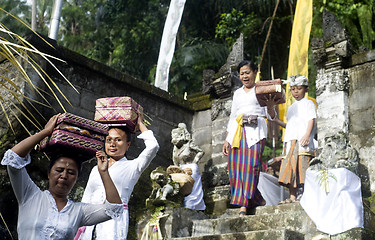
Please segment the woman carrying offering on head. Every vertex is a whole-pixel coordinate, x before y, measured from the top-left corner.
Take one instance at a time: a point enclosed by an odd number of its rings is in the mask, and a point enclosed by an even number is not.
[[[230,204],[236,205],[240,206],[240,216],[245,216],[248,208],[265,205],[265,201],[257,188],[261,166],[261,159],[267,135],[267,125],[265,117],[271,118],[276,116],[273,110],[268,114],[265,107],[261,107],[256,97],[255,90],[255,79],[257,72],[257,68],[252,61],[245,60],[240,62],[237,68],[243,86],[234,92],[230,117],[227,128],[227,135],[222,150],[223,154],[229,157],[228,167],[231,192],[231,199]]]
[[[120,194],[122,202],[124,206],[124,211],[121,217],[117,219],[113,219],[91,227],[87,227],[82,235],[78,239],[122,240],[127,238],[129,221],[128,204],[130,197],[134,187],[142,173],[148,166],[153,158],[155,157],[159,147],[158,143],[151,130],[147,129],[143,122],[143,117],[138,117],[138,128],[141,132],[138,138],[143,139],[146,147],[136,159],[132,160],[128,160],[125,155],[131,143],[131,133],[124,127],[111,127],[105,142],[105,150],[109,157],[109,173]],[[99,175],[97,167],[93,167],[81,202],[102,203],[104,199],[103,185],[98,181]]]
[[[79,227],[85,225],[92,225],[114,218],[121,216],[123,210],[120,197],[108,173],[108,161],[103,152],[97,152],[98,169],[105,193],[105,202],[96,205],[72,202],[67,196],[75,184],[80,172],[81,162],[68,154],[61,154],[52,156],[50,162],[48,174],[49,182],[48,190],[41,191],[37,185],[32,181],[25,168],[25,166],[31,162],[30,151],[44,138],[51,134],[58,118],[60,114],[51,117],[44,129],[37,133],[23,140],[6,152],[2,160],[1,164],[6,165],[14,193],[17,199],[19,207],[18,221],[17,225],[18,239],[23,240],[73,239],[76,232]]]

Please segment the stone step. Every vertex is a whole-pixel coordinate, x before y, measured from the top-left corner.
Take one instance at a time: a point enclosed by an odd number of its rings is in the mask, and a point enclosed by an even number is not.
[[[280,229],[284,228],[293,231],[310,235],[313,235],[317,233],[316,228],[314,224],[303,210],[298,210],[296,211],[292,211],[276,213],[271,213],[266,216],[262,215],[248,215],[244,217],[235,216],[231,217],[231,216],[213,219],[199,220],[193,220],[192,237],[197,236],[212,235],[244,232],[265,230]]]
[[[342,233],[334,235],[330,235],[322,233],[320,233],[316,235],[312,238],[307,238],[305,237],[306,240],[310,239],[315,240],[371,240],[375,239],[375,233],[370,230],[361,228],[354,228]]]
[[[231,236],[242,236],[241,233],[270,231],[284,229],[290,232],[296,232],[304,235],[304,240],[330,239],[328,238],[314,238],[320,235],[325,236],[317,230],[315,225],[304,211],[298,202],[281,205],[257,207],[254,215],[248,215],[244,217],[239,217],[238,213],[239,209],[235,208],[227,209],[224,215],[215,217],[206,215],[198,211],[186,209],[171,209],[170,217],[162,227],[167,238],[186,239],[210,239],[212,238],[194,238],[197,237],[215,236],[211,239],[225,239],[215,235],[228,235],[228,239],[237,239]],[[375,215],[367,205],[364,205],[364,225],[365,229],[352,229],[348,231],[331,237],[338,240],[345,239],[362,240],[371,239],[375,239],[375,234],[371,231],[375,229]],[[239,239],[253,239],[244,237]],[[257,239],[269,239],[261,237]]]
[[[190,237],[176,238],[167,238],[170,240],[264,240],[270,240],[268,239],[277,240],[304,240],[304,236],[303,234],[286,229],[271,229],[269,230],[249,231],[247,232],[233,233],[210,235]]]
[[[282,212],[286,212],[297,211],[302,210],[302,208],[298,201],[294,203],[291,203],[278,205],[270,206],[263,206],[257,207],[253,213],[253,215],[258,215],[273,214]],[[239,208],[228,208],[224,214],[220,216],[220,218],[232,216],[238,216],[239,212]]]

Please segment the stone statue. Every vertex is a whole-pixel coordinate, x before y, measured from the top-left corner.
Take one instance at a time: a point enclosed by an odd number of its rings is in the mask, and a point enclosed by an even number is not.
[[[341,132],[334,135],[326,137],[325,144],[322,149],[320,154],[316,157],[311,160],[310,164],[310,168],[314,170],[319,170],[324,167],[330,169],[335,168],[339,168],[343,167],[349,170],[358,175],[358,166],[359,160],[358,156],[357,151],[348,144],[346,135]]]
[[[163,205],[165,205],[167,198],[175,196],[179,193],[180,186],[177,182],[173,182],[171,178],[163,168],[159,166],[154,170],[151,172],[150,176],[152,183],[152,191],[148,199],[146,199],[146,205],[147,207],[151,204],[158,206]]]
[[[203,156],[205,152],[197,146],[192,139],[190,134],[187,129],[186,124],[182,123],[179,123],[177,128],[172,129],[171,136],[172,140],[171,141],[174,146],[173,151],[173,155],[172,157],[174,165],[179,167],[187,171],[191,171],[191,175],[195,182],[191,193],[185,197],[184,202],[184,207],[197,210],[205,210],[206,206],[203,200],[203,192],[201,178],[198,163]]]
[[[181,164],[194,163],[198,163],[201,158],[202,158],[204,154],[203,150],[196,146],[194,142],[191,138],[191,136],[186,127],[186,124],[182,123],[178,123],[178,128],[173,129],[171,133],[172,140],[171,141],[174,146],[173,151],[173,161],[174,165],[179,166]]]

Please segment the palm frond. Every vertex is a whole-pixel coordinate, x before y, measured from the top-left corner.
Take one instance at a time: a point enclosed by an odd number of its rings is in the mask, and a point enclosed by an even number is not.
[[[0,212],[0,216],[9,234],[12,240],[14,239],[6,223],[4,218],[3,217],[3,216]]]
[[[37,105],[53,109],[52,105],[47,98],[49,97],[55,100],[64,112],[66,112],[65,104],[67,103],[72,106],[69,100],[64,94],[57,84],[46,72],[43,67],[38,64],[39,60],[43,61],[50,66],[78,93],[78,91],[57,67],[53,62],[54,61],[65,63],[65,61],[61,59],[46,53],[40,51],[28,41],[10,30],[0,22],[0,61],[9,63],[10,67],[1,67],[0,80],[0,88],[5,94],[0,97],[0,107],[13,133],[12,121],[10,117],[12,115],[26,131],[30,134],[24,122],[22,122],[21,117],[38,129],[40,129],[42,126],[38,121],[35,113],[45,120],[44,116],[38,111]],[[47,41],[18,18],[0,7],[0,10],[8,15],[30,30],[52,49],[55,49],[53,45]],[[37,100],[31,98],[25,95],[22,88],[9,76],[13,74],[18,81],[25,83],[36,96]],[[34,71],[46,88],[47,92],[34,84],[29,75],[30,70]]]
[[[331,178],[337,181],[335,175],[330,172],[329,172],[328,168],[324,167],[323,168],[319,170],[318,174],[316,177],[316,181],[318,181],[320,186],[325,193],[327,194],[330,192],[329,179]]]

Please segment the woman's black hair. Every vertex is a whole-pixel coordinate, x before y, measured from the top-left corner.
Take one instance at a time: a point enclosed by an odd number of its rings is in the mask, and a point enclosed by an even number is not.
[[[131,142],[133,137],[133,133],[127,128],[123,126],[111,126],[108,131],[112,129],[119,129],[123,131],[123,133],[124,131],[127,137],[127,142]]]
[[[244,66],[248,65],[252,71],[257,71],[258,69],[258,68],[254,63],[253,61],[248,60],[244,60],[240,62],[237,67],[237,71],[240,72],[240,69]]]
[[[73,152],[71,153],[66,153],[56,152],[49,155],[50,159],[50,160],[48,168],[48,172],[49,174],[53,166],[60,158],[64,157],[72,159],[75,163],[76,163],[78,172],[78,175],[79,177],[82,170],[82,161],[79,161],[77,155],[76,156]]]

